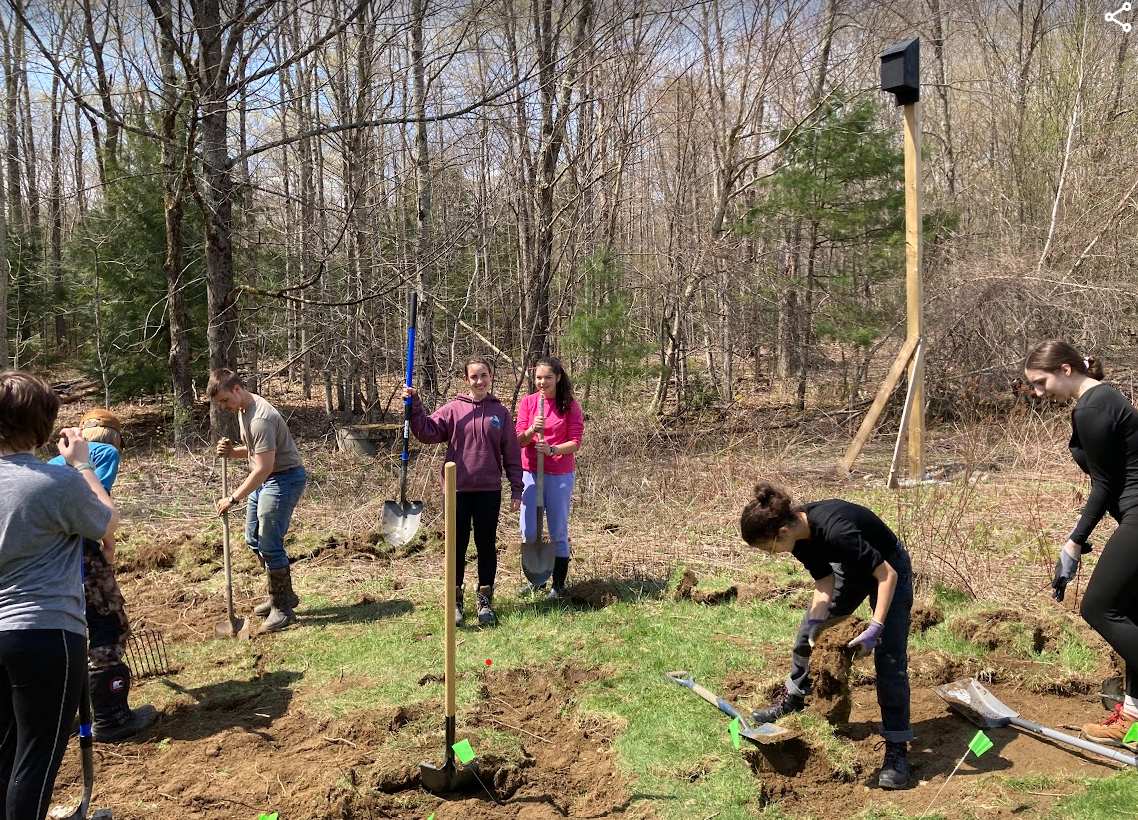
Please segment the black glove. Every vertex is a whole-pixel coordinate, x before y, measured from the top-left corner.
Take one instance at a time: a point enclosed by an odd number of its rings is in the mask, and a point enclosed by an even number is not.
[[[1069,582],[1075,577],[1081,562],[1081,555],[1089,553],[1092,546],[1088,543],[1082,545],[1080,555],[1073,558],[1065,549],[1061,549],[1055,566],[1052,583],[1053,596],[1056,601],[1063,602],[1065,595],[1065,590]]]

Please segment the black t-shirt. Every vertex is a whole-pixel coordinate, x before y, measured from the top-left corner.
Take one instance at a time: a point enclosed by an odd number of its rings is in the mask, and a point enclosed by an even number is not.
[[[1113,387],[1101,383],[1089,389],[1079,398],[1072,414],[1072,433],[1068,448],[1076,463],[1091,478],[1091,491],[1071,538],[1076,543],[1084,543],[1107,511],[1118,520],[1125,511],[1138,506],[1138,413],[1129,400]]]
[[[894,558],[900,549],[898,538],[878,516],[865,507],[839,499],[832,499],[803,504],[799,509],[806,513],[810,531],[810,539],[797,541],[791,553],[805,566],[816,581],[833,574],[832,564],[840,564],[854,572],[871,575],[878,566],[887,560],[895,566]]]

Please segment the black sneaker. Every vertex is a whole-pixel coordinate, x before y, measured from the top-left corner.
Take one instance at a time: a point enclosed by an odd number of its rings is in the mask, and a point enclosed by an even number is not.
[[[907,744],[903,742],[884,741],[885,747],[885,756],[879,776],[879,786],[884,789],[894,790],[907,788],[909,781],[910,769],[907,757]]]
[[[791,693],[784,686],[780,695],[766,708],[751,712],[752,724],[757,725],[774,722],[785,715],[803,710],[805,706],[805,696]]]

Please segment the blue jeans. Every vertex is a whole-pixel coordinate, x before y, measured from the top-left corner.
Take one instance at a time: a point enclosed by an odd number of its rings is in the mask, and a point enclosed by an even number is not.
[[[284,545],[284,539],[290,525],[293,512],[304,490],[307,476],[304,466],[298,466],[272,475],[256,490],[248,498],[246,525],[246,542],[253,551],[259,553],[268,569],[278,569],[290,565]]]
[[[898,575],[896,589],[874,652],[877,696],[882,718],[880,733],[884,739],[893,742],[908,742],[915,738],[910,723],[910,687],[907,663],[907,645],[913,596],[911,563],[906,551],[902,548],[888,561]],[[841,618],[852,614],[868,596],[871,607],[875,606],[877,597],[877,580],[859,568],[832,563],[835,575],[835,587],[830,607],[829,619]],[[808,610],[799,627],[792,652],[792,670],[786,681],[786,687],[791,693],[805,695],[810,693],[809,660],[812,651],[808,638]]]
[[[575,481],[575,473],[556,475],[544,474],[544,511],[549,541],[555,545],[555,553],[557,557],[566,558],[570,557],[570,543],[568,535],[568,520]],[[531,543],[536,533],[536,476],[534,472],[523,471],[523,489],[520,521],[521,535],[524,542]]]

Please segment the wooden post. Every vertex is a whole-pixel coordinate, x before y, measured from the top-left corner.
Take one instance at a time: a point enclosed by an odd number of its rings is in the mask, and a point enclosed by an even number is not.
[[[904,105],[904,145],[907,321],[907,338],[920,340],[923,334],[922,222],[921,139],[919,102]],[[923,356],[915,356],[909,368],[909,380],[912,397],[912,411],[908,420],[909,479],[914,482],[921,482],[924,476],[923,463],[925,420],[925,400]]]
[[[898,433],[887,481],[887,487],[895,490],[898,486],[898,477],[901,447],[909,425],[915,397],[917,382],[910,380],[900,422]],[[912,368],[919,370],[923,365],[924,344],[918,343],[912,362]]]

